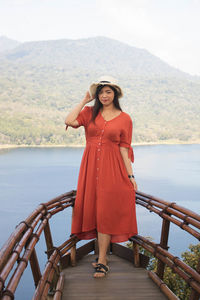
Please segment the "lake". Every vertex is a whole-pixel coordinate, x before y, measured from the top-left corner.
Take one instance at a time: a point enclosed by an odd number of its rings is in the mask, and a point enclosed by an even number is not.
[[[17,224],[26,218],[40,203],[45,202],[61,194],[76,188],[79,169],[83,148],[36,148],[26,148],[6,149],[0,150],[0,190],[1,194],[0,225],[1,230],[0,241],[0,247],[3,245]],[[195,144],[193,145],[168,145],[134,146],[135,162],[133,167],[139,191],[173,202],[199,213],[200,177],[200,145]],[[137,206],[137,215],[139,234],[152,237],[154,242],[159,243],[161,224],[161,218],[154,214],[148,212],[145,208]],[[53,217],[50,222],[55,246],[59,246],[70,234],[71,214],[71,208]],[[171,225],[169,240],[170,251],[179,257],[183,251],[186,251],[190,243],[197,244],[197,240],[191,237],[186,232],[175,226]],[[27,276],[18,287],[15,299],[31,299],[34,288],[30,274],[29,267],[25,272]],[[45,249],[43,235],[36,249],[43,270],[45,259],[45,255],[42,249]],[[22,293],[21,286],[26,284],[26,288]]]

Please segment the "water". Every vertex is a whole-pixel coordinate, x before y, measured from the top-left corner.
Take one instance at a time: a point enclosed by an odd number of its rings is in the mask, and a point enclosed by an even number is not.
[[[83,148],[20,148],[9,150],[0,150],[0,193],[1,197],[0,220],[1,235],[0,236],[0,248],[18,223],[26,218],[41,202],[45,202],[63,193],[76,188],[79,169]],[[178,204],[199,213],[200,177],[200,145],[157,145],[155,146],[138,146],[134,147],[135,158],[134,171],[139,191],[141,191]],[[145,208],[137,206],[137,213],[139,234],[152,237],[155,243],[159,243],[160,230],[161,226],[161,218],[153,213],[149,213]],[[50,222],[54,243],[57,247],[70,235],[71,213],[71,209],[68,209],[53,217]],[[170,250],[174,255],[180,256],[183,251],[187,250],[189,243],[196,244],[198,241],[186,232],[174,225],[171,225],[169,240]],[[29,266],[17,290],[15,299],[31,299],[34,288]],[[46,259],[44,252],[45,247],[44,238],[42,235],[36,249],[42,270],[43,270]],[[23,285],[23,292],[21,288]]]

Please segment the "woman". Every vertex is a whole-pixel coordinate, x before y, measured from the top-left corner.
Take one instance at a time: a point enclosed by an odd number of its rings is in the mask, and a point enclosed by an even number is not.
[[[111,241],[113,243],[127,241],[130,237],[137,234],[137,226],[135,208],[135,193],[137,186],[133,173],[131,163],[134,159],[131,145],[132,133],[132,121],[129,115],[122,111],[118,99],[123,96],[121,88],[111,79],[104,77],[97,83],[91,85],[83,100],[69,113],[65,121],[66,125],[75,128],[81,126],[85,126],[86,146],[81,163],[78,181],[77,194],[73,212],[72,225],[72,234],[74,234],[80,239],[90,239],[98,237],[99,255],[97,263],[93,263],[95,269],[94,278],[104,277],[107,273],[109,269],[107,264],[106,253]],[[95,98],[95,102],[93,106],[84,106],[93,100]]]

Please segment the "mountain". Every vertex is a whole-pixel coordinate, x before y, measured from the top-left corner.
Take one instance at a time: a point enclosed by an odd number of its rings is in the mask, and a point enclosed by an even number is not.
[[[122,108],[129,113],[133,119],[134,127],[133,142],[195,142],[200,140],[199,126],[200,122],[200,78],[192,76],[170,66],[146,50],[130,46],[115,40],[103,37],[97,37],[88,39],[70,40],[40,41],[23,43],[12,49],[0,54],[0,143],[5,144],[80,144],[84,143],[83,129],[75,130],[70,128],[66,133],[64,129],[64,118],[69,110],[82,99],[90,83],[97,80],[102,74],[110,75],[117,78],[123,90],[125,95],[121,101]]]
[[[3,60],[8,63],[23,64],[29,64],[33,66],[50,66],[60,68],[67,68],[72,69],[77,66],[81,70],[112,72],[114,71],[116,75],[120,75],[123,68],[128,74],[147,75],[152,75],[179,76],[184,77],[184,73],[170,66],[144,49],[140,49],[132,47],[118,41],[103,37],[98,37],[96,38],[92,38],[76,40],[67,40],[28,42],[20,45],[3,56]]]
[[[19,45],[20,45],[20,42],[10,39],[4,36],[0,36],[0,53],[5,52],[9,50],[13,49]]]

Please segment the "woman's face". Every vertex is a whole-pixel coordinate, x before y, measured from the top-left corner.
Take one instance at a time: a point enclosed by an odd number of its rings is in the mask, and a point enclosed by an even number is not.
[[[108,106],[113,103],[114,97],[114,91],[108,86],[104,86],[100,91],[98,95],[99,100],[103,105]]]

